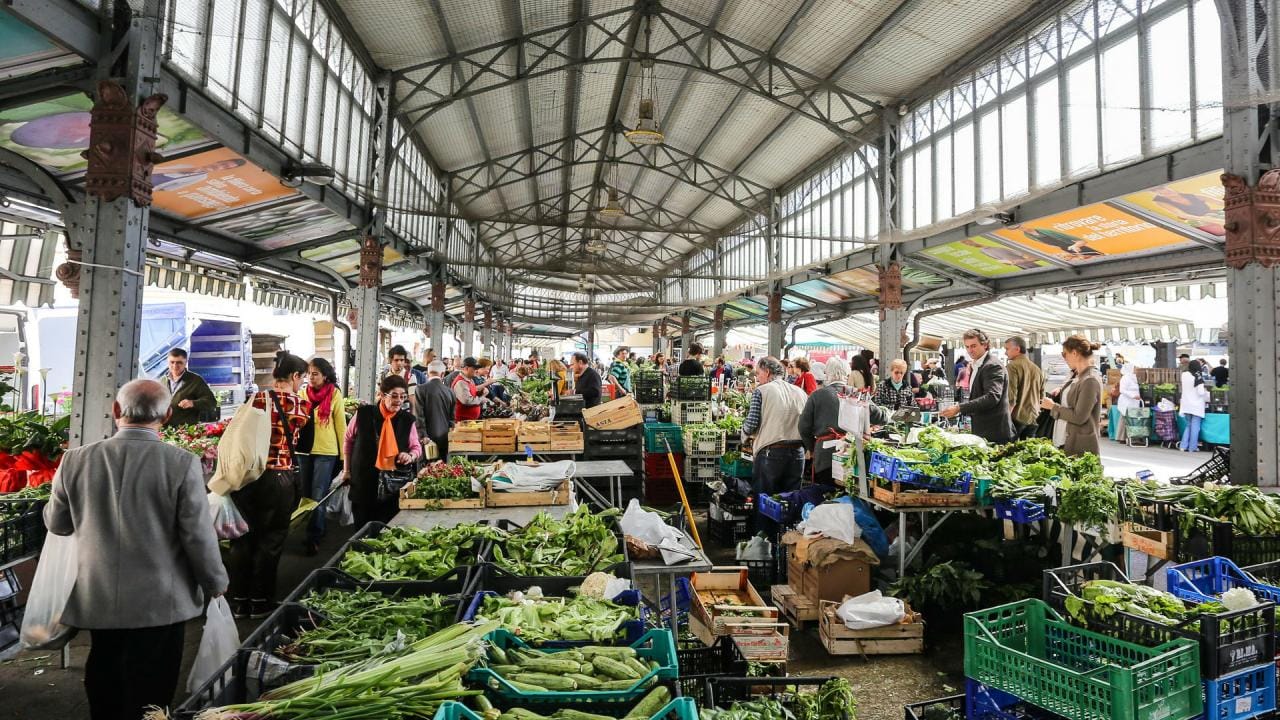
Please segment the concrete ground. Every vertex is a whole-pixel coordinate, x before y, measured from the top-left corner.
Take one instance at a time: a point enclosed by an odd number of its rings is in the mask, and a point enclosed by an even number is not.
[[[925,655],[912,656],[860,658],[830,657],[820,645],[815,627],[792,633],[792,656],[788,671],[798,675],[839,675],[850,679],[859,700],[858,717],[863,720],[895,720],[902,717],[901,705],[962,692],[962,644],[957,632],[943,634],[931,628],[928,639],[930,646]],[[81,681],[89,642],[87,634],[76,638],[71,645],[71,665],[61,670],[57,652],[12,652],[0,656],[0,720],[75,720],[89,718]],[[1158,448],[1132,448],[1103,439],[1101,448],[1105,470],[1112,476],[1129,476],[1141,469],[1148,469],[1161,479],[1186,474],[1209,458],[1209,453],[1189,454]],[[280,589],[285,594],[335,551],[350,533],[349,527],[338,532],[331,530],[318,557],[306,557],[302,552],[300,535],[290,537],[281,566]],[[201,633],[200,621],[193,621],[188,627],[182,676],[183,682],[196,653]],[[240,621],[241,638],[248,636],[258,621]],[[179,688],[178,701],[185,697],[185,689]],[[29,582],[29,569],[24,574],[24,582]]]

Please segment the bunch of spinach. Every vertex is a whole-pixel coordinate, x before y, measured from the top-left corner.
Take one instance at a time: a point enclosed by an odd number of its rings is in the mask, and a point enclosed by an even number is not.
[[[441,577],[457,566],[472,564],[482,542],[498,537],[499,531],[493,527],[476,524],[463,524],[452,527],[438,527],[426,531],[400,527],[389,527],[376,537],[363,539],[343,556],[338,569],[357,579],[376,581],[431,580]]]
[[[610,520],[622,513],[616,508],[595,514],[587,505],[583,505],[560,521],[545,513],[539,513],[524,527],[509,533],[503,532],[492,547],[492,559],[495,565],[516,575],[541,577],[586,575],[596,570],[624,561],[618,537]]]

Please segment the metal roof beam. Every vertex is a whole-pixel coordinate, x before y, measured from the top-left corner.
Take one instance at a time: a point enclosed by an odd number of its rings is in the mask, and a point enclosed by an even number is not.
[[[459,186],[455,199],[461,204],[466,204],[498,189],[524,182],[531,177],[561,170],[570,165],[574,166],[595,163],[591,156],[602,157],[608,154],[608,143],[622,127],[600,128],[575,133],[559,139],[453,171],[450,175]],[[746,211],[753,210],[754,204],[767,200],[769,189],[763,185],[668,144],[650,147],[646,149],[622,142],[614,158],[620,165],[629,165],[659,172],[686,185],[708,192]]]
[[[68,49],[85,59],[96,63],[102,56],[102,37],[97,17],[92,10],[73,0],[5,0],[5,10],[32,27],[57,45]]]
[[[396,71],[409,87],[401,113],[414,117],[411,130],[453,102],[553,73],[565,72],[588,65],[624,62],[629,56],[626,36],[647,17],[638,5],[580,18],[575,21],[404,68]],[[728,36],[690,18],[661,7],[651,17],[672,35],[672,42],[651,52],[654,64],[684,68],[715,77],[819,123],[839,138],[853,143],[873,140],[861,132],[877,120],[880,107],[877,103]],[[601,36],[599,43],[575,55],[570,43],[590,28]],[[468,74],[456,84],[443,69],[454,66],[465,67]],[[713,46],[704,53],[690,44],[703,37]],[[410,107],[410,101],[421,95],[428,100]],[[512,63],[511,54],[524,57],[524,62]]]
[[[467,218],[487,222],[496,222],[561,227],[572,227],[627,230],[641,232],[659,232],[688,235],[704,235],[716,232],[713,227],[687,219],[675,223],[676,214],[659,206],[654,205],[627,193],[619,193],[628,211],[627,217],[616,221],[605,221],[590,219],[596,215],[593,200],[595,188],[588,186],[581,186],[570,190],[569,206],[548,206],[532,202],[509,208],[503,215],[478,218]],[[578,222],[571,221],[570,216],[579,214],[586,215],[584,219]],[[632,220],[640,221],[626,225],[614,224]]]

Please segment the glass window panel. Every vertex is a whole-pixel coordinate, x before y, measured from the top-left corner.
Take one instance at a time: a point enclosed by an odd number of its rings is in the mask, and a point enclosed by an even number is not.
[[[1048,69],[1057,63],[1057,52],[1058,44],[1056,24],[1051,24],[1032,38],[1030,45],[1030,71],[1033,77]]]
[[[821,237],[832,237],[835,233],[831,221],[831,202],[828,200],[824,200],[820,203],[819,210],[818,235]]]
[[[1111,164],[1141,156],[1141,121],[1138,52],[1138,38],[1134,36],[1102,52],[1103,126],[1104,163]]]
[[[1132,0],[1098,0],[1098,10],[1099,28],[1102,36],[1105,37],[1133,22],[1136,17],[1136,2]]]
[[[916,173],[915,227],[924,227],[933,223],[932,209],[933,205],[932,180],[933,176],[932,161],[932,149],[927,145],[922,145],[915,159]]]
[[[287,59],[290,46],[289,41],[288,19],[283,13],[277,12],[273,14],[271,41],[268,46],[269,58],[265,66],[267,86],[264,101],[263,114],[264,122],[279,135],[283,130],[283,113],[286,101],[285,88],[289,65]]]
[[[1149,46],[1150,76],[1154,80],[1150,89],[1151,105],[1151,140],[1153,148],[1165,148],[1191,139],[1190,87],[1191,83],[1190,59],[1188,52],[1188,15],[1184,12],[1179,12],[1151,26]]]
[[[903,229],[910,230],[916,228],[915,217],[915,200],[916,196],[915,179],[915,153],[903,155],[901,163],[901,175],[899,181],[899,208],[901,217],[900,224]]]
[[[209,91],[212,96],[229,106],[231,103],[234,69],[240,65],[235,56],[240,18],[240,0],[215,0],[212,27],[207,41],[210,45],[210,57],[212,61],[208,69]]]
[[[867,238],[874,238],[878,236],[880,229],[880,201],[879,194],[875,187],[869,187],[867,195],[867,204],[866,208],[868,229],[867,232]]]
[[[983,66],[976,72],[975,81],[977,106],[981,107],[994,101],[998,94],[998,85],[999,75],[997,66],[994,61]]]
[[[1025,82],[1025,46],[1020,43],[1001,56],[1000,64],[1001,92],[1006,94],[1022,86]]]
[[[259,96],[267,66],[268,49],[267,24],[270,10],[265,0],[249,0],[246,7],[245,20],[245,36],[241,48],[239,94],[238,102],[240,106],[248,110],[250,117],[254,119],[262,112],[259,106]]]
[[[852,237],[867,238],[865,206],[866,186],[865,180],[856,182],[846,196],[846,216],[850,225],[848,234]]]
[[[1061,164],[1059,84],[1055,76],[1035,86],[1035,127],[1036,145],[1035,149],[1036,167],[1035,186],[1044,187],[1057,183],[1062,177]]]
[[[980,192],[979,197],[981,203],[994,203],[1001,198],[1000,182],[1001,162],[999,119],[997,110],[993,108],[979,116],[980,147],[979,151],[980,169]]]
[[[296,33],[292,45],[292,56],[290,66],[289,96],[286,100],[288,107],[284,140],[288,144],[300,149],[306,137],[305,130],[307,122],[306,111],[307,90],[305,86],[310,74],[310,56],[304,39]]]
[[[954,213],[952,207],[952,193],[954,180],[952,174],[952,143],[950,133],[945,133],[935,138],[935,165],[934,176],[936,180],[936,192],[934,200],[936,211],[935,217],[940,221],[953,217]]]
[[[1196,0],[1193,19],[1195,38],[1195,80],[1197,111],[1197,138],[1200,139],[1221,133],[1223,124],[1221,46],[1218,15],[1213,0]]]
[[[306,93],[308,110],[306,115],[305,144],[307,151],[315,157],[319,157],[321,144],[322,120],[326,114],[325,79],[325,66],[323,61],[320,57],[313,55],[309,64],[309,76],[307,80]]]
[[[1075,175],[1097,167],[1098,149],[1096,82],[1093,58],[1089,58],[1071,68],[1067,73],[1068,91],[1068,140],[1070,151],[1070,174]]]
[[[1027,107],[1025,95],[1020,95],[1002,107],[1003,165],[1003,196],[1007,198],[1026,193],[1028,189]]]
[[[970,211],[975,207],[975,150],[973,124],[965,123],[956,128],[954,135],[954,195],[955,211],[957,215]]]
[[[974,106],[973,103],[973,88],[972,81],[966,78],[958,83],[952,93],[953,109],[956,121],[962,120],[972,114]]]
[[[1084,51],[1092,45],[1095,30],[1094,21],[1094,12],[1092,3],[1088,3],[1076,12],[1063,14],[1061,23],[1063,48],[1062,55],[1067,58]]]
[[[172,44],[169,50],[171,61],[192,76],[198,78],[202,77],[205,43],[208,36],[207,19],[208,0],[172,0],[170,12],[174,18],[182,18],[181,22],[175,22],[172,31]]]

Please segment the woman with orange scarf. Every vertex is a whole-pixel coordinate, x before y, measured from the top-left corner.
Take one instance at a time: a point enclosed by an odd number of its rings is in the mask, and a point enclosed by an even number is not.
[[[413,414],[403,409],[408,395],[408,387],[404,377],[389,374],[381,381],[379,402],[361,406],[347,429],[344,443],[346,462],[343,478],[351,487],[352,508],[357,528],[371,521],[388,521],[399,511],[397,498],[377,499],[381,471],[412,470],[412,466],[423,454]]]

